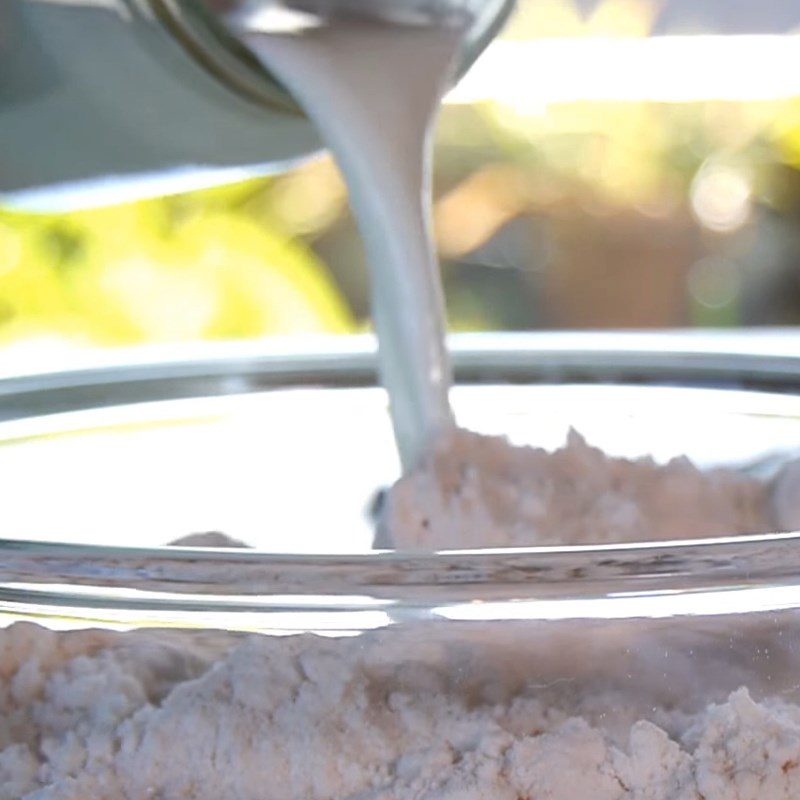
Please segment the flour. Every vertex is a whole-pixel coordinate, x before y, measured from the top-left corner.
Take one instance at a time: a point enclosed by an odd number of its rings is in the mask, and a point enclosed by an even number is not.
[[[728,469],[700,470],[684,457],[660,466],[648,458],[636,460],[609,457],[600,450],[589,446],[577,432],[571,432],[565,447],[552,453],[538,448],[511,446],[504,438],[483,436],[463,430],[455,430],[441,437],[418,469],[398,481],[386,498],[376,545],[415,549],[446,549],[665,540],[714,537],[785,530],[800,524],[800,467],[790,464],[771,485]]]
[[[354,638],[278,637],[209,631],[53,632],[27,623],[0,630],[0,800],[521,800],[797,800],[800,796],[800,705],[796,647],[800,626],[791,612],[731,617],[543,622],[432,622],[404,625]],[[766,529],[771,518],[794,513],[791,465],[771,486],[724,469],[702,473],[683,458],[666,464],[609,458],[572,433],[564,449],[550,453],[460,431],[444,439],[419,470],[402,479],[390,495],[386,521],[403,546],[419,547],[707,536]],[[231,543],[216,535],[180,542],[224,546]]]
[[[207,548],[247,548],[246,544],[224,533],[215,531],[196,533],[181,537],[170,542],[167,546],[182,547]]]
[[[627,647],[625,631],[604,628],[601,638],[580,629],[435,624],[338,640],[306,636],[285,638],[188,633],[55,633],[24,623],[0,632],[0,799],[5,800],[362,800],[578,800],[796,800],[800,795],[800,706],[778,700],[756,701],[742,688],[705,703],[748,674],[749,649],[735,654],[709,648],[709,631],[636,633],[637,648]],[[675,659],[668,679],[647,660],[666,642]],[[688,652],[706,643],[710,676],[697,675]],[[578,636],[590,665],[581,672],[573,653]],[[626,671],[638,680],[626,684]]]

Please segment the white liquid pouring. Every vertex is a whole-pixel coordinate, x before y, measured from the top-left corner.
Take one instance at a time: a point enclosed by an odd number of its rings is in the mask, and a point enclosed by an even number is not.
[[[461,37],[459,31],[443,27],[418,28],[337,20],[327,26],[285,35],[250,33],[244,38],[252,50],[283,80],[321,131],[344,174],[372,270],[373,316],[378,336],[383,382],[388,390],[395,433],[404,470],[412,469],[438,436],[454,423],[448,399],[451,374],[444,341],[445,321],[443,295],[430,225],[432,132],[442,96],[448,84]]]

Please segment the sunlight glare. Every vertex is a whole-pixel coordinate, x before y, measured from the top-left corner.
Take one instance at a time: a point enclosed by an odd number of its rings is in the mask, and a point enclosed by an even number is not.
[[[577,37],[530,40],[498,40],[491,44],[472,69],[447,97],[446,103],[461,104],[491,101],[516,109],[520,113],[540,114],[550,104],[584,101],[632,101],[687,102],[709,100],[774,100],[800,95],[800,35],[694,35],[639,38]]]

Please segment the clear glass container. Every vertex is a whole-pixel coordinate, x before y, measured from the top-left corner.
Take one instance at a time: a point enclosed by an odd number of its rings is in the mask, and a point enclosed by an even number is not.
[[[199,662],[145,705],[158,721],[188,693],[219,705],[191,726],[198,748],[221,736],[232,743],[224,767],[204,762],[195,776],[179,776],[183,743],[175,742],[175,764],[152,779],[147,796],[126,783],[128,796],[175,797],[361,797],[694,798],[800,798],[800,637],[800,533],[709,540],[434,553],[371,552],[366,509],[374,492],[392,480],[397,469],[383,397],[374,387],[374,357],[370,350],[344,344],[339,351],[271,354],[237,346],[117,365],[105,364],[5,378],[0,453],[6,537],[0,545],[0,612],[3,624],[31,620],[56,630],[136,630],[134,641],[194,654]],[[800,448],[800,367],[792,337],[549,336],[457,341],[455,406],[461,423],[488,432],[507,431],[515,442],[557,446],[570,424],[611,453],[666,458],[684,452],[704,466],[722,464],[765,475]],[[229,720],[232,699],[211,685],[229,672],[234,694],[237,680],[278,692],[280,712],[249,709],[247,737]],[[211,527],[244,539],[257,549],[165,548],[156,543]],[[256,779],[277,758],[270,742],[288,735],[281,780],[250,796],[236,775]],[[73,645],[77,654],[125,648],[110,632],[106,641]],[[40,776],[61,774],[45,748]],[[95,766],[75,772],[76,787]],[[50,666],[43,686],[63,667]],[[323,637],[278,638],[306,632]]]

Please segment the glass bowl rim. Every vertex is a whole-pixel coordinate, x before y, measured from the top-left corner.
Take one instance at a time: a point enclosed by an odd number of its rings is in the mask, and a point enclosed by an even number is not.
[[[748,586],[800,587],[800,532],[724,538],[590,545],[426,552],[379,551],[352,555],[331,554],[298,555],[255,550],[174,547],[141,548],[0,539],[0,586],[24,592],[41,585],[56,590],[79,587],[108,596],[117,587],[133,592],[182,597],[311,597],[388,599],[427,603],[446,596],[451,601],[510,601],[535,593],[538,598],[596,597],[600,593],[706,592]],[[199,391],[220,395],[291,386],[375,386],[377,373],[376,348],[371,336],[141,348],[81,355],[71,363],[0,372],[0,419],[6,420],[112,404],[195,397]],[[467,335],[450,338],[457,382],[636,383],[723,387],[800,394],[800,338],[783,330],[750,335],[685,332],[651,333],[548,333]],[[92,391],[100,385],[105,389],[101,404]]]

